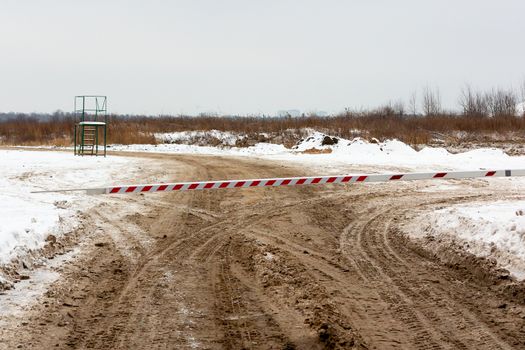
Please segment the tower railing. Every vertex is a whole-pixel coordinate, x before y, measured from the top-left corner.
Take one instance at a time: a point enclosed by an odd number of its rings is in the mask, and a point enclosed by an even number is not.
[[[98,95],[84,95],[80,96],[75,96],[74,107],[75,124],[74,137],[74,155],[93,155],[97,156],[101,153],[98,150],[103,149],[103,155],[106,156],[107,140],[107,126],[108,122],[107,103],[107,97]],[[103,141],[101,145],[101,140]]]

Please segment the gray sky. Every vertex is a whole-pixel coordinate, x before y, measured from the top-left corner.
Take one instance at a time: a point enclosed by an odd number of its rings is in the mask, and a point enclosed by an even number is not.
[[[370,107],[392,100],[408,100],[412,92],[426,85],[440,88],[444,105],[455,108],[460,88],[466,83],[478,88],[519,86],[525,79],[525,0],[318,0],[277,0],[255,1],[243,0],[131,1],[89,0],[0,0],[0,111],[49,112],[59,109],[70,111],[73,107],[73,96],[83,94],[107,94],[111,112],[122,113],[172,114],[208,112],[250,114],[272,114],[281,109],[336,112],[348,107]]]

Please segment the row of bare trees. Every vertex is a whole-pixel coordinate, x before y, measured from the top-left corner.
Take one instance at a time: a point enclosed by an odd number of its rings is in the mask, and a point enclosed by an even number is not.
[[[518,91],[511,89],[494,89],[487,91],[474,90],[469,84],[462,88],[458,102],[461,109],[460,113],[464,116],[480,118],[487,117],[493,117],[497,118],[506,117],[514,117],[524,112],[517,109],[517,105],[521,102],[525,102],[525,80],[522,86]],[[376,109],[372,110],[373,113],[381,115],[396,116],[409,115],[414,116],[422,114],[425,116],[456,115],[459,113],[451,111],[448,112],[443,109],[440,90],[426,85],[421,91],[421,95],[418,99],[418,93],[414,91],[411,95],[405,108],[403,101],[390,102]]]
[[[420,115],[420,109],[423,115],[428,116],[436,116],[441,115],[445,112],[442,107],[441,96],[439,89],[427,86],[422,89],[421,106],[418,105],[418,96],[417,92],[413,92],[410,97],[407,105],[401,100],[391,101],[377,108],[371,109],[372,110],[356,111],[348,108],[344,111],[348,114],[374,115],[386,117],[387,116],[415,116]]]
[[[481,118],[486,117],[511,117],[516,116],[517,112],[516,107],[519,101],[518,94],[514,91],[510,89],[495,89],[488,91],[475,91],[467,84],[462,90],[459,102],[464,115]]]
[[[441,95],[439,89],[435,88],[433,89],[427,86],[423,90],[422,105],[423,113],[427,116],[436,116],[442,113],[443,110],[441,100]]]

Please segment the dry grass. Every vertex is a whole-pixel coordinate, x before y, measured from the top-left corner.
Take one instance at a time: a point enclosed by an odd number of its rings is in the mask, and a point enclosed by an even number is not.
[[[483,118],[452,114],[444,114],[429,116],[402,116],[386,113],[383,109],[369,112],[348,112],[340,115],[327,117],[309,116],[295,118],[289,117],[228,117],[206,116],[193,117],[181,116],[175,117],[111,116],[109,122],[108,143],[119,144],[156,144],[154,133],[161,133],[183,131],[198,131],[220,130],[246,135],[246,140],[239,142],[238,146],[247,146],[258,141],[276,142],[291,146],[300,138],[305,136],[305,128],[315,129],[336,136],[347,138],[359,136],[370,138],[374,137],[381,140],[395,138],[409,144],[427,144],[437,137],[444,138],[462,133],[477,138],[497,136],[501,138],[512,136],[525,139],[525,118],[508,117],[492,118]],[[71,145],[74,125],[73,119],[69,116],[52,117],[42,120],[26,115],[19,115],[15,118],[0,121],[0,142],[9,145],[56,145],[60,146]],[[270,134],[268,138],[262,137],[261,133]]]
[[[39,118],[21,115],[13,119],[5,120],[0,120],[0,143],[7,145],[27,145],[31,146],[42,145],[69,146],[73,144],[73,137],[74,123],[73,118],[67,117],[53,117],[43,120]],[[124,118],[115,118],[112,122],[108,124],[108,143],[121,144],[130,144],[134,143],[151,144],[156,144],[153,134],[142,131],[144,124],[137,121],[127,123]]]
[[[73,128],[73,124],[69,120],[58,118],[52,118],[42,123],[38,118],[20,114],[16,118],[2,121],[0,119],[0,140],[2,144],[15,145],[40,145],[45,144],[66,145],[70,144],[70,140]]]
[[[332,149],[329,148],[325,149],[309,148],[311,149],[307,149],[300,153],[309,154],[328,154],[332,153]]]

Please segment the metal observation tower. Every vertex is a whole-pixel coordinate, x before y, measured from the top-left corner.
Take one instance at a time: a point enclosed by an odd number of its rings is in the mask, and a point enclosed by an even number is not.
[[[96,156],[101,155],[106,156],[108,114],[107,113],[107,96],[102,96],[87,95],[83,96],[75,96],[74,107],[75,128],[74,133],[74,154],[82,156],[87,155],[92,155]]]

